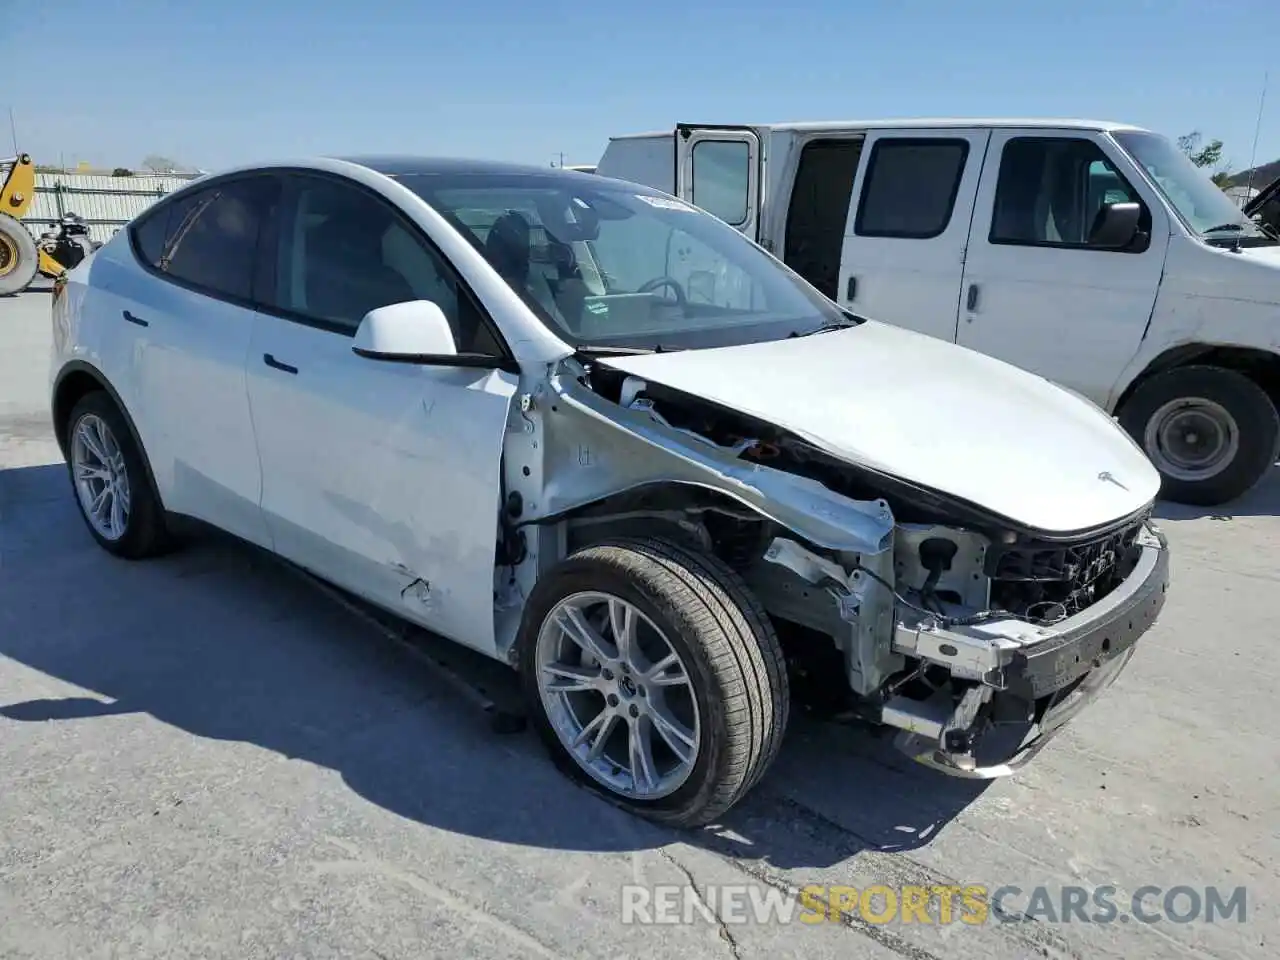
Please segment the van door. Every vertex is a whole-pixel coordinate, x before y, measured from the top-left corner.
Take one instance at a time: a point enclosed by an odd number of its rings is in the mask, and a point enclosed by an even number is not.
[[[675,133],[675,173],[676,195],[731,225],[753,240],[759,240],[759,214],[763,200],[763,155],[760,135],[751,128],[740,126],[699,126],[678,124]]]
[[[964,259],[973,206],[990,132],[982,129],[935,128],[882,130],[869,133],[863,149],[846,224],[840,267],[839,302],[852,312],[949,341],[955,340]]]
[[[1057,381],[1105,407],[1114,384],[1136,353],[1153,310],[1169,240],[1170,225],[1165,210],[1146,182],[1123,172],[1130,169],[1117,147],[1103,134],[1085,130],[1007,129],[994,132],[977,199],[965,269],[958,343]],[[1139,203],[1138,237],[1124,249],[1102,249],[1090,236],[1099,212],[1107,203]]]

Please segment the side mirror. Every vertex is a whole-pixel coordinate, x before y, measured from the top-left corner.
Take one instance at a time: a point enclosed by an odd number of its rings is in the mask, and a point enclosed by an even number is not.
[[[1136,238],[1142,211],[1141,204],[1134,202],[1109,203],[1100,209],[1094,220],[1088,239],[1088,246],[1104,249],[1119,250],[1127,248]]]
[[[416,300],[379,307],[366,314],[357,328],[352,347],[353,353],[369,359],[402,362],[429,362],[457,355],[457,349],[449,322],[440,307],[431,301]]]

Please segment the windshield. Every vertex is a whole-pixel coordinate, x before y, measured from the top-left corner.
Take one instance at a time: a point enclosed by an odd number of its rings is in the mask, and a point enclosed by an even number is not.
[[[1166,137],[1151,133],[1115,132],[1112,136],[1148,175],[1189,226],[1199,234],[1216,233],[1251,236],[1262,235],[1260,231],[1209,177]]]
[[[835,305],[729,225],[682,202],[630,183],[565,175],[422,175],[396,177],[460,229],[542,320],[562,339],[577,347],[681,348],[730,345],[806,333],[849,318]]]

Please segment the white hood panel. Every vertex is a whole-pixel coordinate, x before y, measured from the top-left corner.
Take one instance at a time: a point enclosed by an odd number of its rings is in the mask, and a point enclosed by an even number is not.
[[[870,320],[855,328],[744,346],[609,358],[605,365],[725,406],[795,433],[830,454],[964,499],[1022,524],[1048,532],[1069,532],[1102,525],[1135,512],[1157,496],[1160,476],[1143,453],[1108,415],[1091,403],[1032,374],[951,343]]]

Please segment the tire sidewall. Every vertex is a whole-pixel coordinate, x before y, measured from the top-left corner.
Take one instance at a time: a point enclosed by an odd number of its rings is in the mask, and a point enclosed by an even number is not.
[[[577,781],[609,800],[643,812],[679,811],[700,804],[713,790],[726,758],[727,725],[723,705],[726,697],[703,646],[686,638],[698,636],[698,627],[690,620],[688,613],[665,603],[628,574],[597,558],[569,557],[555,571],[540,578],[528,600],[518,641],[521,681],[536,731],[551,751],[558,767]],[[617,794],[586,772],[561,742],[545,711],[538,686],[537,637],[550,611],[561,600],[575,593],[591,591],[610,593],[634,605],[660,629],[676,651],[692,681],[699,722],[699,754],[686,781],[668,796],[651,800],[633,799]]]
[[[76,404],[68,418],[68,473],[78,511],[91,535],[102,548],[115,555],[127,557],[138,555],[146,549],[149,524],[154,522],[157,504],[146,467],[132,431],[114,403],[104,392],[96,391],[86,395]],[[76,485],[72,450],[78,425],[87,414],[99,417],[110,429],[121,451],[130,488],[130,508],[124,535],[115,541],[102,536],[87,516]]]
[[[1243,375],[1231,370],[1206,366],[1179,368],[1157,375],[1139,387],[1119,413],[1119,421],[1159,471],[1159,466],[1145,442],[1145,433],[1151,419],[1163,404],[1180,397],[1201,396],[1221,404],[1235,420],[1239,436],[1239,446],[1233,460],[1213,477],[1197,481],[1186,481],[1161,473],[1161,496],[1175,502],[1208,506],[1228,502],[1246,493],[1276,460],[1280,447],[1280,416],[1264,391]]]
[[[0,233],[16,243],[18,263],[15,269],[0,277],[0,296],[20,292],[28,286],[38,271],[38,251],[35,241],[21,222],[5,214],[0,214]]]

